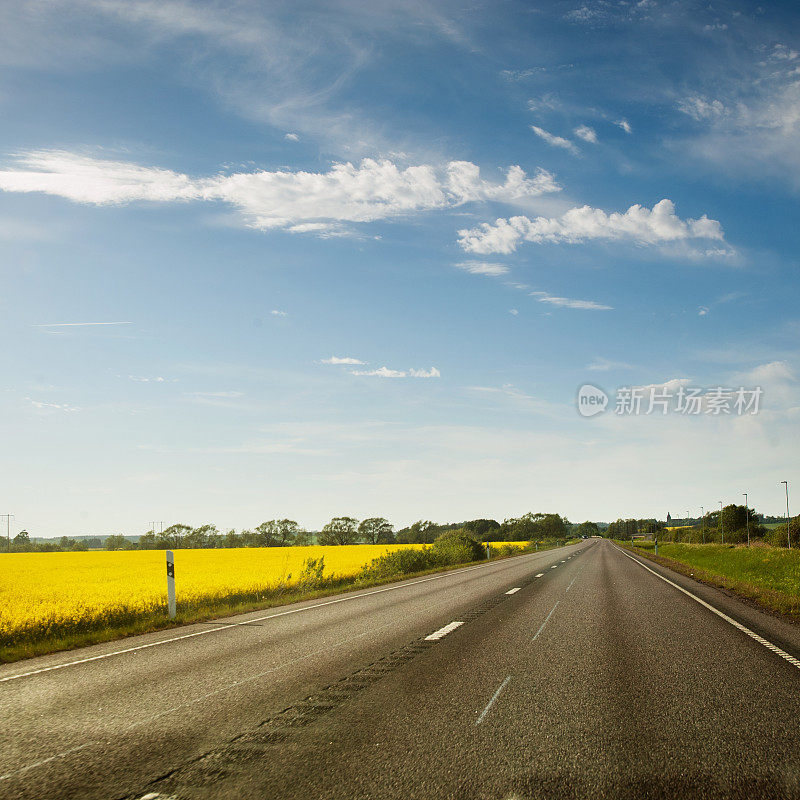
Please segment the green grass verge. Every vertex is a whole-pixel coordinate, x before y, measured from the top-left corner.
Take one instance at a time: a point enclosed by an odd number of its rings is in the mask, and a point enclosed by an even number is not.
[[[319,586],[302,588],[294,586],[263,590],[256,596],[220,597],[200,605],[182,607],[179,600],[176,620],[171,620],[162,613],[150,614],[129,622],[112,625],[105,628],[11,644],[0,643],[0,663],[10,663],[24,659],[120,639],[131,636],[294,603],[415,578],[488,562],[476,561],[432,568],[411,573],[368,578],[356,576],[323,578]],[[561,545],[540,543],[537,550],[530,548],[493,557],[492,561],[553,549]]]
[[[800,623],[800,550],[776,548],[761,544],[750,547],[739,545],[664,543],[659,545],[659,555],[654,556],[654,542],[637,542],[633,547],[629,541],[618,541],[619,544],[686,575],[731,591],[755,602],[768,610],[783,614]]]

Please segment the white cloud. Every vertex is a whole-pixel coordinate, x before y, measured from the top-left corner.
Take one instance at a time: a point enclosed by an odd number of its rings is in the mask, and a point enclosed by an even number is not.
[[[742,376],[743,380],[751,385],[771,384],[781,382],[792,382],[796,380],[794,373],[785,361],[773,361],[758,366],[746,373]]]
[[[155,377],[129,375],[128,377],[131,381],[143,383],[170,383],[177,382],[177,379],[168,379],[162,376],[153,376]]]
[[[495,253],[509,254],[515,251],[521,242],[544,243],[576,243],[594,240],[617,240],[630,241],[643,245],[658,245],[673,242],[697,239],[725,240],[720,223],[704,215],[699,219],[682,220],[676,214],[673,202],[664,198],[650,210],[637,204],[632,206],[624,213],[615,212],[608,214],[602,210],[586,206],[571,209],[559,218],[538,217],[532,220],[525,216],[496,220],[495,224],[483,223],[475,228],[458,231],[461,247],[468,252],[483,255]]]
[[[555,135],[536,125],[530,125],[535,134],[541,138],[550,145],[564,149],[574,154],[579,152],[572,142],[565,138]]]
[[[589,143],[598,143],[597,135],[595,130],[589,126],[585,125],[580,125],[574,129],[574,134],[581,139]]]
[[[449,162],[444,168],[422,165],[403,168],[388,160],[363,159],[359,164],[336,163],[326,172],[259,171],[195,178],[165,169],[141,166],[129,162],[100,159],[65,151],[45,150],[18,154],[14,167],[0,171],[0,190],[11,192],[37,192],[59,196],[81,204],[106,205],[136,202],[225,202],[240,210],[250,226],[262,229],[284,228],[296,232],[324,233],[340,222],[371,222],[416,212],[457,207],[468,202],[493,201],[511,203],[560,190],[552,174],[539,168],[530,178],[519,166],[510,166],[502,183],[483,180],[478,165],[463,161]]]
[[[519,312],[516,308],[513,308],[509,310],[509,313],[513,316],[518,316]]]
[[[587,369],[593,371],[612,371],[617,370],[632,369],[634,366],[626,362],[612,360],[601,357],[595,357],[593,361],[587,366]]]
[[[25,398],[34,408],[45,411],[54,411],[75,412],[81,409],[65,404],[51,403],[34,400],[30,398]]]
[[[499,263],[478,261],[464,261],[453,264],[458,268],[466,271],[472,274],[477,274],[489,276],[499,276],[507,274],[510,270],[507,266]]]
[[[276,309],[270,310],[270,314],[277,317],[284,317],[288,316],[288,312]]]
[[[239,391],[228,391],[206,392],[198,391],[200,392],[192,392],[191,396],[201,399],[234,399],[244,396],[243,392]]]
[[[438,378],[442,376],[438,368],[432,367],[428,370],[421,369],[397,370],[383,366],[374,370],[355,370],[351,371],[351,375],[387,378]]]
[[[698,315],[700,316],[704,316],[708,314],[710,309],[706,306],[700,306],[698,310]]]
[[[592,301],[555,296],[543,291],[535,291],[530,293],[531,296],[537,298],[539,302],[560,307],[585,310],[613,310],[613,307]]]
[[[106,326],[129,325],[133,324],[132,322],[122,321],[120,322],[88,322],[52,323],[36,324],[32,327],[52,328],[55,327],[79,327],[102,326]]]
[[[693,95],[682,99],[678,103],[678,109],[697,121],[709,120],[724,116],[727,112],[723,103],[715,98],[711,100],[697,95]]]
[[[621,128],[625,132],[628,134],[632,134],[632,128],[629,122],[625,119],[621,119],[613,123]]]
[[[343,357],[331,356],[330,358],[324,359],[319,363],[334,365],[363,365],[367,362],[351,357]]]
[[[284,137],[284,139],[290,141],[295,142],[299,141],[300,138],[298,134],[294,133],[286,133]]]

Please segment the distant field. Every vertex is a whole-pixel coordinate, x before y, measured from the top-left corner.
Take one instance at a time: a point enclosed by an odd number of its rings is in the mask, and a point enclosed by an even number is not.
[[[800,619],[800,550],[770,547],[765,545],[749,547],[738,545],[666,543],[659,545],[659,556],[689,567],[695,577],[728,589],[756,601],[767,608]],[[639,542],[633,549],[652,555],[654,548],[653,542]],[[619,542],[628,547],[628,542]]]
[[[104,639],[167,625],[165,551],[84,552],[0,554],[0,661]],[[335,589],[351,581],[364,565],[388,552],[420,545],[354,545],[196,550],[175,550],[176,589],[179,621],[285,602]],[[317,582],[299,583],[305,560],[324,558],[324,587]],[[527,543],[512,543],[520,547]]]

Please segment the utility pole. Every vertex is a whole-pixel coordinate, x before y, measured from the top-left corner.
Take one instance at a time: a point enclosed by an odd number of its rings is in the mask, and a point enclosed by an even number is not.
[[[686,512],[687,515],[686,520],[686,525],[688,529],[689,527],[689,518],[690,512],[688,509]],[[691,530],[689,530],[687,534],[687,542],[691,543]]]
[[[16,516],[13,514],[4,514],[0,516],[0,518],[5,516],[7,523],[7,552],[10,552],[10,520]]]
[[[701,507],[702,529],[701,527],[702,533],[702,543],[705,544],[705,537],[704,533],[705,529],[705,522],[704,507]]]
[[[720,505],[720,519],[721,539],[721,543],[724,544],[724,525],[722,517],[723,505],[723,501],[718,501]]]
[[[747,540],[748,548],[750,545],[749,522],[749,516],[748,497],[747,493],[742,493],[745,498],[746,510],[746,518],[747,536]]]
[[[786,495],[786,507],[787,529],[787,545],[790,550],[791,544],[789,528],[790,520],[789,509],[788,486],[788,482],[784,480],[780,482],[785,485]]]

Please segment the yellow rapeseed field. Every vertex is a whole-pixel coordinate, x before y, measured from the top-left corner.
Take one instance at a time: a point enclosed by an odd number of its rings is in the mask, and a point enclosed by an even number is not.
[[[148,620],[164,620],[166,613],[166,572],[164,551],[17,553],[0,555],[0,649],[79,636],[97,631],[132,630]],[[351,545],[346,546],[326,546],[180,550],[175,551],[176,590],[179,615],[233,605],[244,602],[255,603],[277,597],[282,589],[295,593],[304,561],[324,557],[325,578],[354,576],[363,566],[384,553],[417,545]]]

